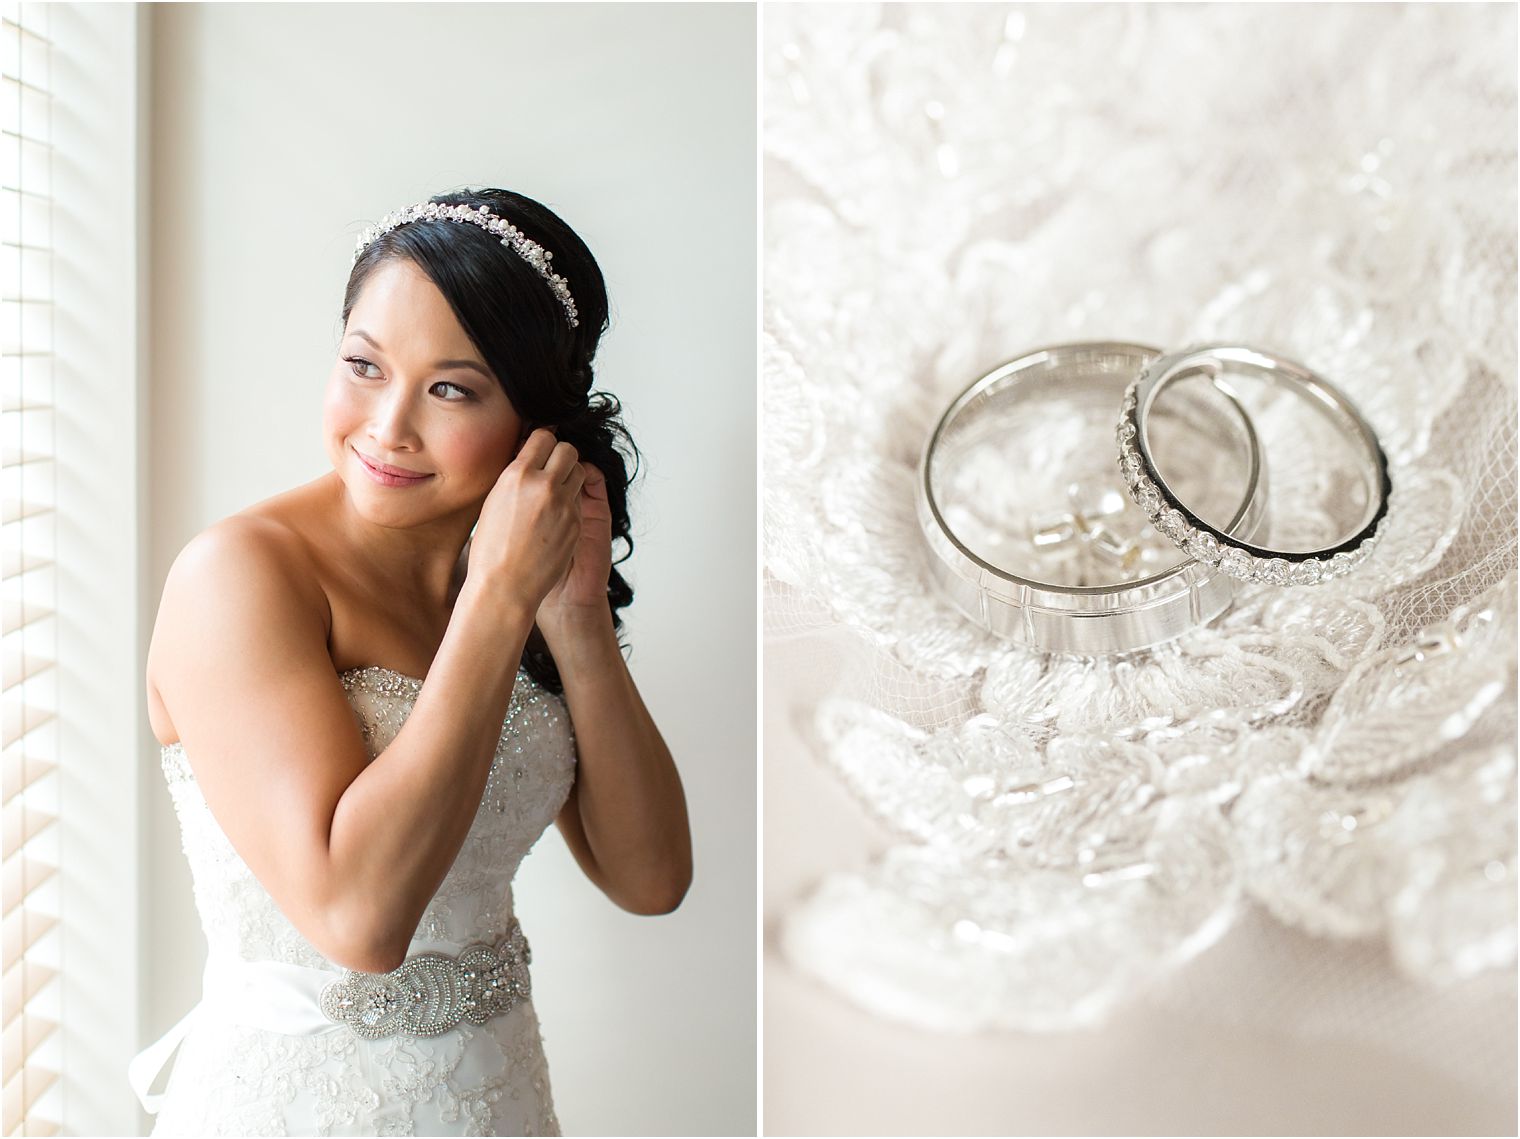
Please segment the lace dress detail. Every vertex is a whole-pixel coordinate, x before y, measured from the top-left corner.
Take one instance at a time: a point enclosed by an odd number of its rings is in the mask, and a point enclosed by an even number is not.
[[[1345,6],[1298,17],[1279,7],[778,5],[766,20],[764,403],[766,622],[772,644],[845,628],[829,691],[805,713],[820,757],[901,841],[864,870],[840,869],[788,910],[777,940],[791,963],[882,1015],[941,1029],[1057,1030],[1100,1023],[1121,1004],[1188,972],[1180,968],[1253,909],[1320,939],[1377,939],[1408,978],[1430,989],[1477,982],[1511,1010],[1516,946],[1515,150],[1514,9],[1442,10]],[[1117,337],[1168,346],[1219,340],[1271,345],[1334,378],[1376,426],[1394,471],[1383,545],[1352,575],[1316,588],[1242,587],[1224,616],[1157,650],[1107,658],[1043,655],[1000,642],[954,611],[935,590],[913,502],[919,450],[947,401],[989,367],[1040,344]],[[1053,417],[1040,457],[1003,474],[1020,495],[1083,465],[1078,433]],[[1225,41],[1291,65],[1243,70]],[[1311,477],[1276,466],[1272,501]],[[1409,76],[1443,75],[1429,98]]]
[[[346,1028],[315,1035],[286,1035],[241,1025],[196,1023],[181,1045],[153,1135],[558,1135],[537,1017],[529,1000],[478,1026],[467,1022],[436,1037],[397,1036],[368,1042]],[[511,882],[517,866],[563,805],[573,782],[575,757],[570,720],[563,701],[520,671],[475,821],[451,869],[424,913],[408,952],[457,953],[472,942],[496,942],[513,921]],[[180,823],[198,908],[211,954],[337,970],[296,930],[234,849],[208,808],[181,745],[162,749],[162,766]],[[339,674],[372,758],[390,744],[412,709],[422,681],[383,668],[367,667]]]

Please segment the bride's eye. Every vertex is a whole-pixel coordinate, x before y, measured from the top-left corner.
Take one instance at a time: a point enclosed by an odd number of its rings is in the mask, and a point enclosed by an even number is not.
[[[379,378],[376,376],[365,375],[360,369],[364,367],[374,367],[378,370],[378,366],[363,358],[355,356],[342,357],[344,361],[350,364],[351,369],[358,378],[370,379]]]
[[[445,402],[460,402],[474,397],[474,393],[468,389],[454,383],[445,381],[441,381],[434,384],[431,390],[436,391],[440,389],[449,389],[458,394],[445,396]]]

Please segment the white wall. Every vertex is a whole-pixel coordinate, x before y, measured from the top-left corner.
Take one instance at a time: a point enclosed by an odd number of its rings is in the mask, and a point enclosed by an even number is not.
[[[340,331],[337,314],[356,233],[387,211],[463,184],[505,185],[546,201],[582,235],[604,268],[615,317],[599,358],[599,384],[620,396],[648,469],[634,496],[636,603],[626,613],[632,670],[684,774],[694,829],[697,879],[678,913],[655,919],[624,915],[581,877],[556,834],[547,835],[519,875],[518,908],[534,946],[535,991],[562,1123],[568,1134],[754,1134],[755,1122],[755,9],[749,5],[152,4],[150,593],[188,537],[222,516],[321,474],[320,397]],[[196,997],[203,950],[174,815],[160,780],[153,783],[146,808],[147,1033],[166,1029]],[[158,763],[149,739],[141,762]]]

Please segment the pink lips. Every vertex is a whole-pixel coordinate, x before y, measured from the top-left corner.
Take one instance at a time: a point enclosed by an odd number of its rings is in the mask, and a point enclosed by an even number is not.
[[[414,486],[432,477],[431,474],[414,472],[375,461],[369,459],[355,449],[356,455],[371,478],[381,485],[395,487]]]

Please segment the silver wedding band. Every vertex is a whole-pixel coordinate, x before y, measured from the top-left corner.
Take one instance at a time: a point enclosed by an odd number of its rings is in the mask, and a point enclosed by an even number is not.
[[[1349,572],[1373,551],[1388,505],[1391,483],[1386,456],[1373,429],[1342,391],[1302,365],[1258,349],[1232,345],[1199,345],[1152,360],[1125,392],[1117,430],[1121,470],[1133,497],[1158,530],[1191,556],[1236,580],[1284,585],[1312,585]],[[1204,374],[1219,385],[1224,367],[1247,370],[1275,385],[1294,389],[1363,451],[1362,474],[1367,505],[1361,522],[1346,539],[1314,550],[1292,551],[1252,544],[1249,535],[1211,526],[1184,502],[1157,469],[1147,428],[1151,411],[1167,386],[1190,375]]]
[[[947,597],[962,613],[999,636],[1048,652],[1104,654],[1145,648],[1174,638],[1218,615],[1232,600],[1233,581],[1205,563],[1190,559],[1146,578],[1109,585],[1072,586],[1034,579],[987,561],[968,547],[947,522],[935,483],[936,455],[947,432],[997,398],[1021,398],[1037,378],[1064,384],[1097,384],[1111,388],[1114,408],[1135,376],[1161,353],[1157,348],[1120,342],[1092,342],[1046,347],[1012,360],[976,380],[951,403],[932,432],[920,459],[917,483],[917,514],[930,549],[932,573]],[[1263,517],[1265,481],[1255,434],[1248,414],[1231,393],[1221,393],[1240,421],[1237,427],[1246,444],[1248,466],[1243,495],[1225,528],[1231,534],[1253,537]]]

